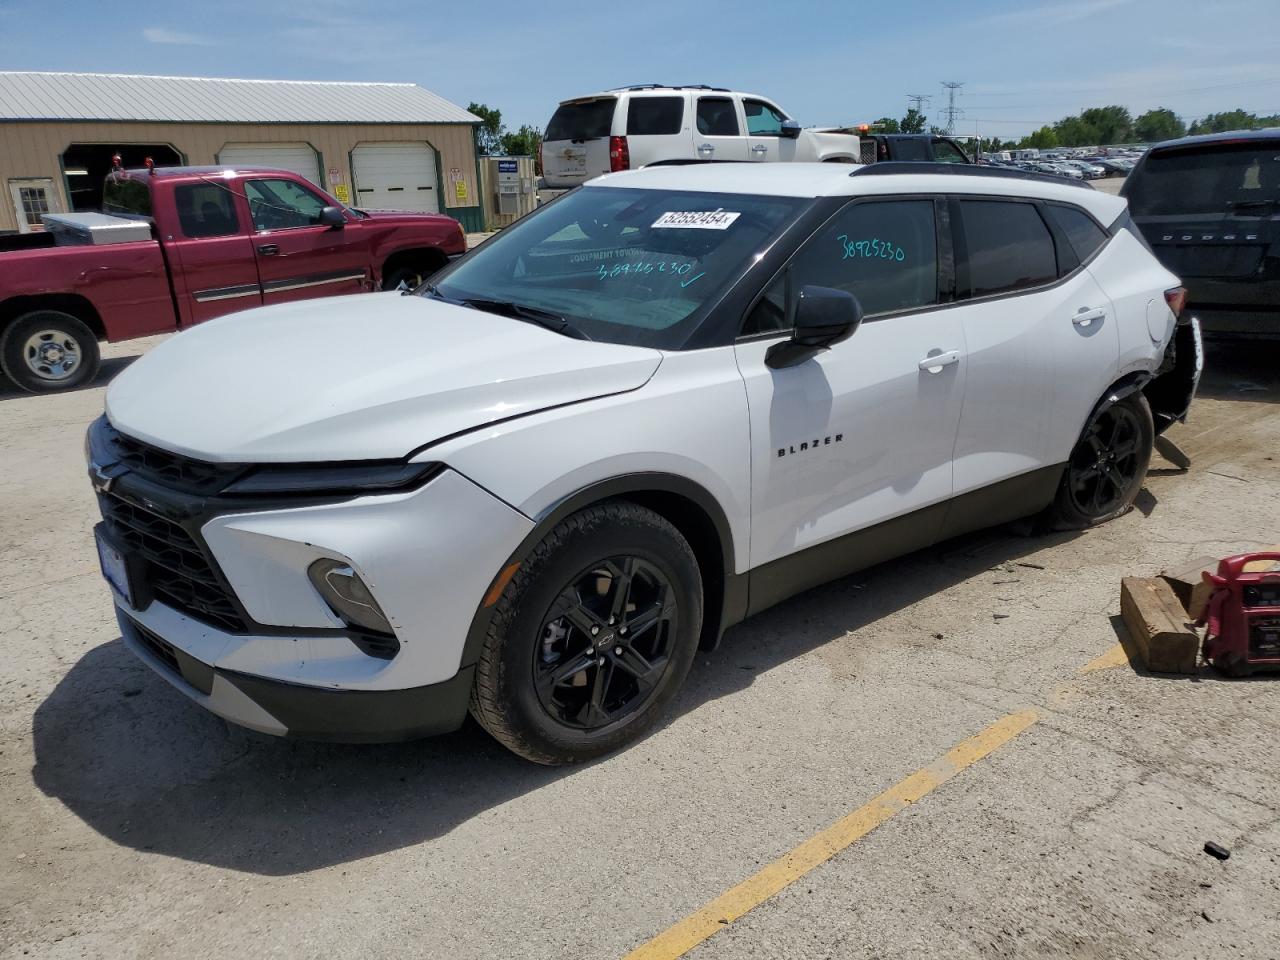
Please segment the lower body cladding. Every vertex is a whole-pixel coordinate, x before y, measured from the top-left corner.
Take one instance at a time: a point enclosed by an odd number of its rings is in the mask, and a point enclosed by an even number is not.
[[[445,469],[421,488],[407,493],[359,497],[344,502],[216,515],[199,529],[205,545],[247,616],[246,632],[230,632],[197,619],[158,598],[136,609],[117,594],[117,616],[126,645],[170,683],[204,707],[234,723],[269,734],[354,742],[390,741],[446,732],[461,725],[467,710],[473,670],[464,660],[465,637],[499,565],[533,529],[532,521],[456,473]],[[324,559],[342,561],[361,579],[394,632],[393,654],[372,655],[324,599],[307,574],[312,564]]]

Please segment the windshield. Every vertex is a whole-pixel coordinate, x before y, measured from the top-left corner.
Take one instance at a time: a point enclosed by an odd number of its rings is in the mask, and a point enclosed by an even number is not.
[[[1140,169],[1132,174],[1125,190],[1134,216],[1229,214],[1259,215],[1267,205],[1280,201],[1280,142],[1270,144],[1254,142],[1245,144],[1219,145],[1195,149],[1152,153]]]
[[[507,301],[565,318],[575,330],[593,340],[677,350],[700,321],[700,308],[714,302],[808,201],[798,198],[586,186],[505,229],[422,291],[458,301]]]
[[[548,124],[543,139],[547,141],[596,139],[609,136],[617,100],[613,97],[565,103],[559,106]]]

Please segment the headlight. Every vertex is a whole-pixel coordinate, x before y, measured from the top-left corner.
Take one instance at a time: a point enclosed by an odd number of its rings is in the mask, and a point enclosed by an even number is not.
[[[443,468],[437,463],[408,463],[395,461],[379,463],[358,463],[323,465],[309,464],[260,466],[227,487],[224,492],[231,495],[369,493],[388,492],[420,486]]]
[[[350,625],[377,633],[393,635],[392,627],[366,585],[346,561],[324,558],[315,561],[308,567],[308,575],[312,583],[334,612]]]

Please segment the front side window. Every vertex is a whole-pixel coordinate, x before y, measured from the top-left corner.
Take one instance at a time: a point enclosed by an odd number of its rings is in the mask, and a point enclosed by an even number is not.
[[[699,133],[705,136],[741,136],[740,127],[733,100],[726,97],[702,97],[698,99],[697,112],[697,128]]]
[[[240,228],[232,192],[222,185],[203,183],[178,185],[175,190],[175,202],[182,231],[187,238],[204,238],[231,235],[239,232]]]
[[[1082,211],[1074,208],[1055,205],[1048,205],[1046,210],[1055,223],[1066,235],[1073,250],[1080,262],[1086,261],[1109,239],[1109,235],[1099,227],[1095,221]]]
[[[280,179],[247,180],[245,188],[254,227],[258,231],[312,226],[320,224],[320,212],[327,204],[323,198],[293,181]]]
[[[946,163],[968,163],[968,159],[956,145],[946,140],[936,139],[933,142],[935,162]]]
[[[631,99],[628,111],[627,134],[631,136],[652,135],[671,135],[678,134],[682,127],[684,116],[684,97],[648,97],[636,96]]]
[[[699,324],[701,307],[714,302],[811,200],[769,196],[585,186],[502,231],[438,278],[426,293],[457,301],[500,301],[555,314],[593,340],[678,349]]]
[[[969,290],[971,296],[977,297],[1025,289],[1054,281],[1058,274],[1054,244],[1050,233],[1034,204],[1012,201],[960,200],[963,235],[968,258]]]
[[[748,133],[752,135],[767,136],[780,136],[782,131],[782,122],[788,118],[770,105],[760,100],[744,99],[743,104],[746,117]]]
[[[938,303],[937,265],[938,261],[934,206],[931,199],[854,202],[829,221],[798,252],[782,277],[778,278],[750,314],[743,333],[754,334],[790,329],[795,297],[806,284],[843,289],[857,296],[866,316],[927,307]],[[780,287],[787,286],[786,309],[782,309]]]

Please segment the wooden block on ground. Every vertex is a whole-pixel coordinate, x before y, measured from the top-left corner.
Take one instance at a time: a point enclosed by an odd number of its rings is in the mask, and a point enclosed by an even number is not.
[[[1206,571],[1216,573],[1219,559],[1211,557],[1202,557],[1190,561],[1176,569],[1162,572],[1161,577],[1168,582],[1180,602],[1186,611],[1188,619],[1195,621],[1200,618],[1208,603],[1209,598],[1214,588],[1204,581],[1202,574]]]
[[[1121,614],[1135,646],[1148,669],[1157,672],[1193,674],[1197,672],[1197,659],[1200,642],[1199,636],[1170,584],[1163,578],[1126,577],[1121,580]]]

